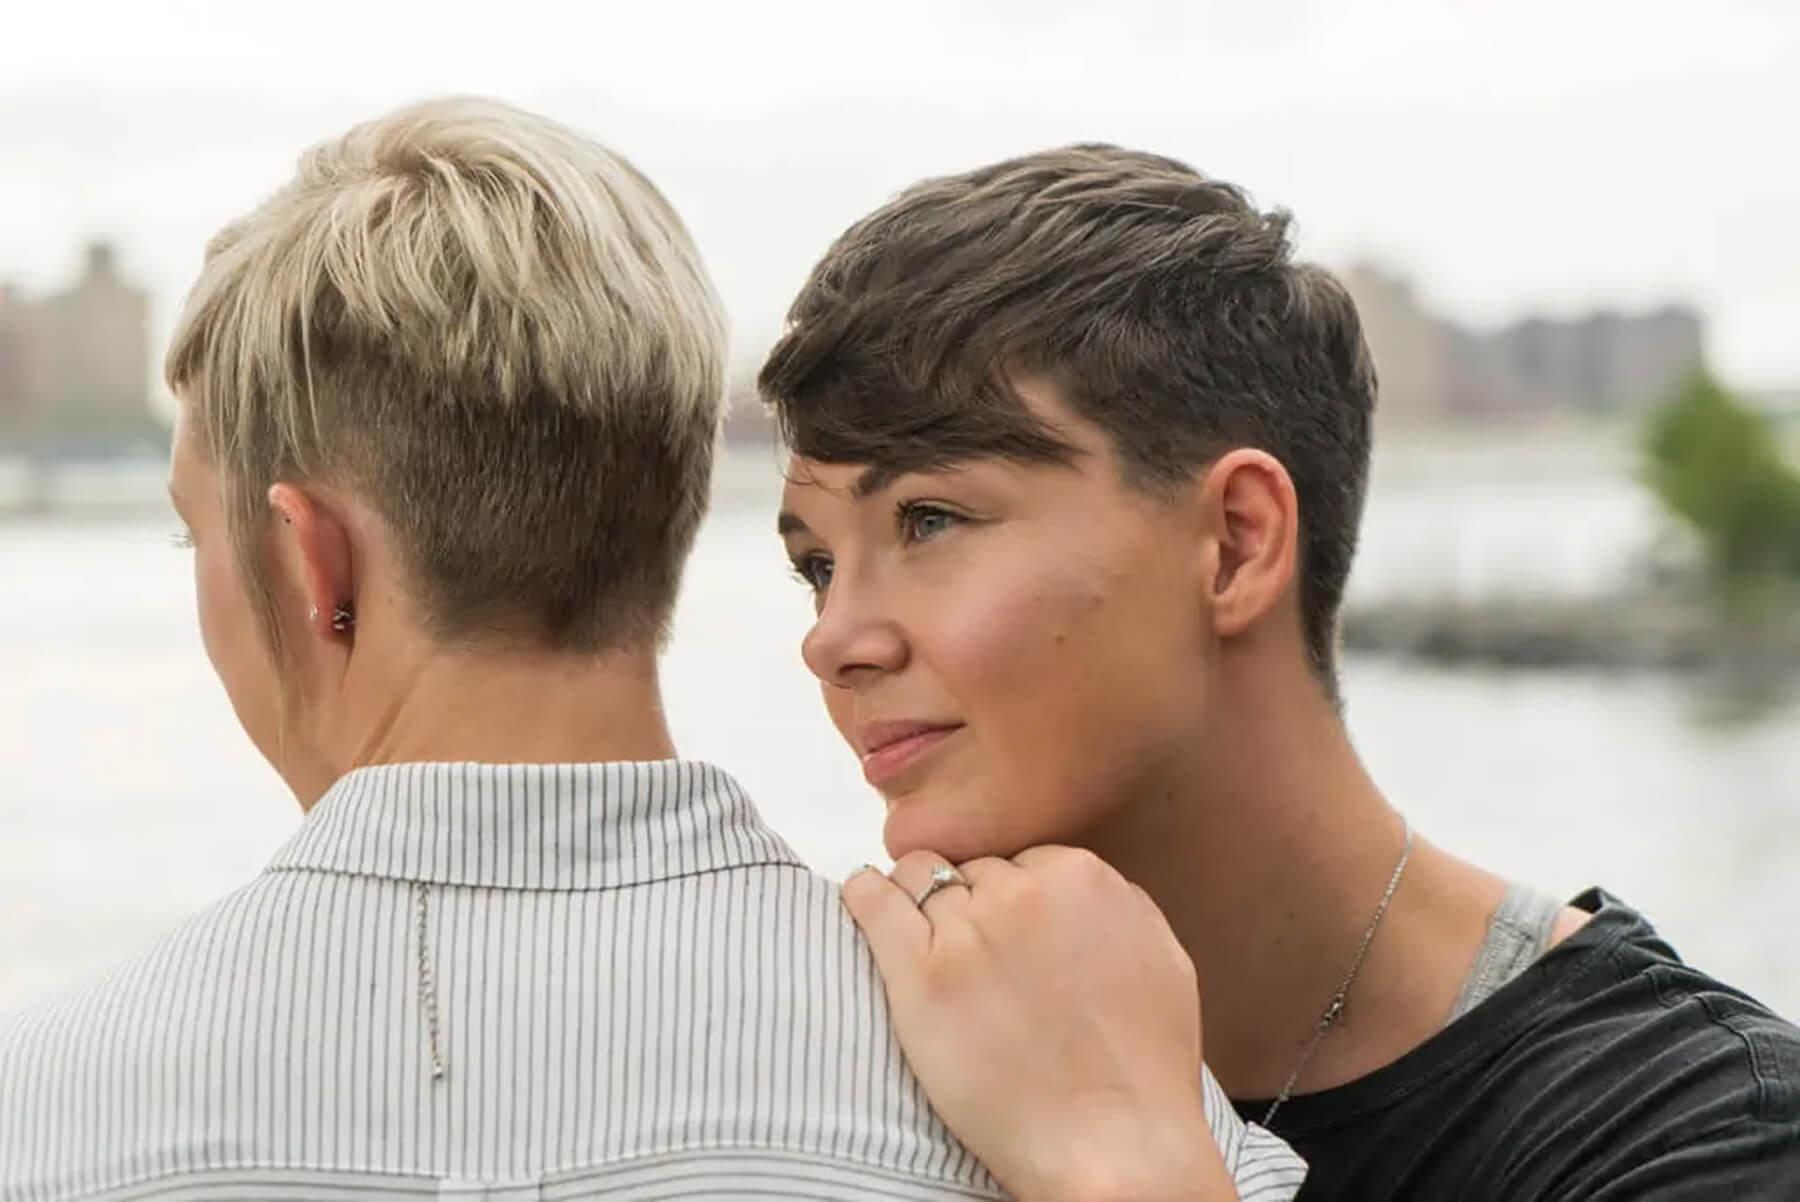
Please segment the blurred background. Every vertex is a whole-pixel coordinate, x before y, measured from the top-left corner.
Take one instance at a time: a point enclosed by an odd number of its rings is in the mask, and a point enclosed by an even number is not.
[[[667,678],[683,751],[731,767],[804,856],[830,873],[879,856],[879,805],[827,725],[796,651],[810,605],[789,579],[771,527],[778,459],[747,385],[806,269],[842,227],[914,179],[1049,145],[1097,138],[1170,153],[1297,215],[1301,253],[1337,269],[1358,298],[1383,381],[1373,492],[1345,630],[1348,720],[1379,781],[1432,838],[1487,865],[1568,894],[1597,882],[1650,913],[1689,959],[1800,1015],[1800,871],[1800,373],[1800,7],[1789,0],[1516,0],[1501,6],[1438,0],[915,0],[911,3],[395,4],[317,0],[304,6],[180,1],[8,7],[0,44],[0,1011],[81,980],[256,873],[299,821],[297,806],[240,734],[197,642],[187,554],[173,549],[163,477],[171,402],[159,380],[159,354],[210,233],[285,180],[300,149],[399,103],[443,91],[491,93],[560,117],[626,153],[666,191],[695,233],[734,315],[738,394],[717,503],[690,571]]]

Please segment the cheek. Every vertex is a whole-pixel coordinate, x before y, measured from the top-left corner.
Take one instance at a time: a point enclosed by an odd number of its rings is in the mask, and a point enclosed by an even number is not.
[[[224,664],[230,657],[224,654],[229,638],[231,599],[229,595],[232,583],[219,555],[206,548],[196,550],[193,557],[195,599],[199,629],[206,654],[217,672],[224,674]]]
[[[946,682],[973,722],[1009,727],[1014,716],[1035,715],[1037,721],[1075,707],[1070,704],[1098,684],[1093,675],[1113,676],[1121,662],[1135,659],[1132,649],[1143,614],[1132,598],[1137,583],[1118,574],[1045,564],[1040,560],[1011,569],[998,561],[978,580],[963,580],[940,604],[929,651],[934,675]]]
[[[932,637],[919,640],[930,667],[968,724],[966,748],[930,788],[930,803],[890,812],[889,844],[951,848],[966,854],[1011,854],[1031,844],[1072,841],[1119,806],[1148,789],[1180,741],[1179,686],[1184,669],[1179,636],[1153,582],[1136,573],[1093,565],[1062,567],[1055,556],[1038,556],[1036,574],[995,563],[984,584],[965,578],[942,603]]]
[[[275,741],[274,675],[248,598],[228,549],[211,547],[195,552],[195,582],[198,619],[203,645],[242,727],[266,757]]]

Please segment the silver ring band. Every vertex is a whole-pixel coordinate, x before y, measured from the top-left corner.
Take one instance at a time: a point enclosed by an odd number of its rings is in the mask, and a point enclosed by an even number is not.
[[[968,887],[967,881],[955,867],[947,863],[941,863],[933,869],[927,884],[915,899],[915,905],[922,910],[928,900],[941,890],[955,886]]]

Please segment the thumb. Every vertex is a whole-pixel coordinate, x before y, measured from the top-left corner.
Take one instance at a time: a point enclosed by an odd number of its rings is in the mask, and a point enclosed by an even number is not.
[[[878,869],[866,866],[849,877],[841,888],[844,904],[868,942],[891,999],[898,1006],[901,999],[914,996],[931,943],[931,924],[904,890]]]

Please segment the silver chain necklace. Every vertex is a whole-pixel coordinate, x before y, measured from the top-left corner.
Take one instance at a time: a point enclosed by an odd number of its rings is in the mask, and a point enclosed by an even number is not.
[[[1395,893],[1409,859],[1413,841],[1413,832],[1409,821],[1402,815],[1404,833],[1403,848],[1386,888],[1361,939],[1349,969],[1327,1006],[1297,1063],[1263,1118],[1261,1125],[1267,1128],[1281,1106],[1287,1102],[1296,1083],[1325,1036],[1342,1015],[1349,990],[1359,971],[1378,928]]]

